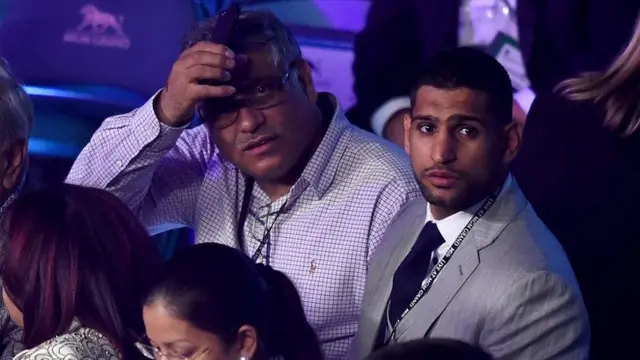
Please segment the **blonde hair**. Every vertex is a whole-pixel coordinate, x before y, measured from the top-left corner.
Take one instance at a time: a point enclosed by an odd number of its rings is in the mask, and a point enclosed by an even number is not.
[[[584,73],[577,77],[566,80],[559,84],[556,89],[569,99],[574,100],[586,100],[605,103],[605,112],[604,127],[609,130],[618,132],[624,137],[630,136],[640,128],[640,13],[639,15],[632,38],[626,47],[608,69],[602,72],[592,72]]]

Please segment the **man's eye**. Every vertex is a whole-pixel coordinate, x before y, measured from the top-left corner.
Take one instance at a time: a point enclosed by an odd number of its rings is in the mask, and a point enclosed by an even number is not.
[[[259,96],[263,96],[269,93],[269,89],[265,86],[264,85],[260,85],[255,88],[253,92],[254,92],[254,95]]]
[[[459,130],[460,134],[464,136],[473,136],[477,135],[478,131],[474,128],[470,127],[461,127]]]
[[[423,124],[419,126],[419,131],[423,133],[431,133],[435,131],[435,126],[434,126],[430,124]]]

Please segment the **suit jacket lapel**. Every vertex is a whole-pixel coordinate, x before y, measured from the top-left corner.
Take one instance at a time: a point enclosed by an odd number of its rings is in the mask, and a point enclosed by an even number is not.
[[[480,263],[478,251],[492,243],[504,229],[525,207],[527,202],[514,179],[511,185],[504,191],[485,215],[475,225],[464,240],[449,262],[441,272],[429,291],[405,318],[398,328],[396,336],[401,339],[415,339],[424,337],[453,298]],[[391,283],[392,279],[387,280]]]
[[[470,233],[455,253],[433,284],[430,290],[403,321],[399,327],[396,336],[399,338],[414,339],[424,337],[433,324],[478,265],[479,261],[477,250],[473,237]]]

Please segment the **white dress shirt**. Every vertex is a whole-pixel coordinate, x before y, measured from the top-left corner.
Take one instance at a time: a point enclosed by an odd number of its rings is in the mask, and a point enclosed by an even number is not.
[[[462,0],[460,8],[458,42],[459,46],[487,46],[491,44],[500,31],[518,42],[518,27],[516,15],[517,0]],[[508,61],[510,66],[505,66],[510,72],[513,86],[517,90],[513,98],[527,114],[535,98],[535,93],[531,90],[525,67],[524,60],[520,54],[514,56],[505,56],[500,62]],[[399,111],[410,108],[410,101],[408,95],[390,99],[377,109],[371,117],[371,126],[374,133],[382,136],[385,127],[390,118]]]
[[[427,214],[425,223],[432,222],[436,224],[440,233],[444,239],[445,242],[438,248],[435,254],[432,254],[432,263],[440,260],[446,253],[470,220],[472,219],[476,211],[481,207],[485,200],[484,198],[483,200],[463,211],[458,212],[443,219],[439,220],[434,219],[431,213],[430,204],[427,204]],[[511,175],[508,175],[498,196],[500,196],[511,186],[513,181]]]

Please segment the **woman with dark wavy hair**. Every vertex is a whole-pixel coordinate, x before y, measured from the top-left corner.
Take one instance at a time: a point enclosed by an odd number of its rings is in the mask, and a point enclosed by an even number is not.
[[[103,190],[66,185],[30,192],[19,197],[8,209],[2,223],[7,237],[2,249],[4,257],[0,274],[4,284],[3,299],[13,320],[24,329],[23,342],[27,349],[16,356],[14,360],[41,359],[130,359],[139,357],[133,342],[144,332],[140,306],[151,279],[160,265],[160,259],[155,246],[132,212],[114,196]]]
[[[188,359],[209,360],[262,360],[273,359],[296,360],[321,360],[323,356],[316,335],[306,319],[296,288],[284,274],[264,265],[256,265],[244,254],[233,248],[218,244],[206,243],[189,247],[178,252],[164,267],[148,295],[143,313],[147,339],[137,344],[144,355],[151,359],[183,360]]]

